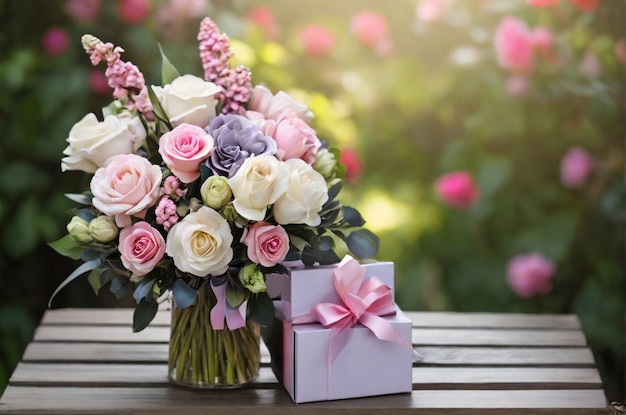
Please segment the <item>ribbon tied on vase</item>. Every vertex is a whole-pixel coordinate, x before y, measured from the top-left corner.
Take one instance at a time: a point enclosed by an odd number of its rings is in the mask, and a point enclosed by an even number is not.
[[[211,280],[210,286],[216,297],[216,305],[211,309],[210,316],[211,326],[218,331],[224,329],[224,321],[226,321],[226,325],[229,330],[235,330],[244,327],[246,323],[247,301],[244,301],[238,308],[234,308],[228,305],[226,298],[226,284],[214,285]]]
[[[331,338],[329,346],[329,366],[333,362],[349,341],[352,332],[351,328],[359,323],[368,328],[378,339],[403,344],[413,350],[412,345],[399,334],[389,321],[381,317],[396,314],[396,306],[394,302],[391,288],[383,283],[379,278],[375,276],[363,282],[365,274],[365,268],[357,260],[347,255],[333,270],[333,282],[336,290],[344,304],[326,303],[320,303],[314,307],[313,312],[316,321],[326,328],[331,328]]]

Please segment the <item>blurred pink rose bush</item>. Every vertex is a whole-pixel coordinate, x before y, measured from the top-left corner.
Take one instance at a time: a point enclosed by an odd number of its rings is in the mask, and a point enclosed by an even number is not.
[[[314,58],[322,58],[327,56],[333,49],[336,43],[335,35],[329,30],[322,26],[316,25],[310,25],[303,29],[299,36],[299,40],[305,54]]]
[[[528,254],[522,254],[515,257],[508,263],[508,283],[512,290],[521,298],[528,298],[549,293],[552,288],[551,279],[555,271],[555,265],[539,253],[532,253]]]
[[[447,203],[453,207],[459,209],[466,209],[476,202],[479,196],[479,191],[476,186],[472,177],[467,171],[456,171],[444,175],[439,178],[436,183],[436,190],[438,195]]]
[[[584,148],[576,146],[567,151],[561,160],[560,169],[561,167],[561,181],[564,187],[575,188],[582,187],[593,170],[593,159]]]
[[[502,68],[515,72],[525,73],[532,71],[534,64],[533,50],[534,42],[533,34],[525,23],[519,19],[507,16],[501,20],[496,30],[495,41],[495,45],[498,61]]]
[[[57,27],[53,27],[46,31],[43,36],[42,41],[42,45],[45,53],[51,56],[58,56],[64,54],[67,50],[70,44],[69,34],[64,29]]]

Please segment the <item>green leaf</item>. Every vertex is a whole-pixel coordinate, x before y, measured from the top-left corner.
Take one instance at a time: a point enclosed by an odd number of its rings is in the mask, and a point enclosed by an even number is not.
[[[154,299],[146,300],[144,297],[139,303],[136,308],[133,317],[133,332],[137,333],[145,329],[154,318],[158,310],[158,303]]]
[[[86,248],[82,247],[79,242],[78,242],[68,234],[54,242],[48,243],[48,245],[58,253],[64,256],[68,257],[72,259],[78,260],[83,252]]]
[[[292,245],[300,252],[301,252],[308,246],[308,242],[304,239],[293,235],[289,235],[289,239],[291,244]]]
[[[228,284],[226,288],[226,300],[229,306],[233,308],[237,308],[241,306],[248,298],[248,291],[242,289],[242,288]]]
[[[351,207],[345,206],[343,208],[343,220],[349,224],[350,226],[359,227],[363,226],[365,223],[365,221],[357,210]]]
[[[172,288],[172,294],[177,307],[182,308],[186,308],[190,306],[195,302],[197,295],[197,291],[191,287],[182,279],[178,278],[175,282]]]
[[[169,60],[166,56],[160,44],[158,46],[162,60],[161,72],[162,80],[162,85],[170,84],[176,78],[180,77],[180,73]]]
[[[147,299],[151,297],[152,289],[154,285],[157,280],[155,279],[148,280],[142,279],[139,283],[134,292],[133,297],[138,304],[142,299]]]
[[[249,319],[254,322],[258,323],[260,325],[265,327],[269,326],[273,323],[275,315],[275,311],[273,303],[267,292],[262,292],[257,294],[251,295],[248,304]]]
[[[98,258],[84,263],[71,273],[55,290],[51,296],[48,303],[48,307],[51,307],[51,303],[54,298],[58,293],[62,289],[75,279],[82,275],[99,267],[102,263],[101,259]]]
[[[513,168],[511,161],[507,159],[494,157],[486,157],[481,163],[477,176],[478,185],[483,195],[492,195],[504,186],[509,180],[511,176]]]
[[[379,248],[379,238],[372,232],[366,229],[359,229],[349,234],[346,240],[349,249],[357,258],[373,258],[377,255]]]
[[[97,268],[93,270],[89,273],[88,280],[95,294],[98,295],[99,291],[99,289],[103,286],[100,282],[100,277],[103,272],[109,269],[107,268]]]
[[[162,106],[152,87],[148,86],[147,89],[149,97],[153,107],[153,111],[156,116],[168,125],[171,130],[171,125],[169,119]]]

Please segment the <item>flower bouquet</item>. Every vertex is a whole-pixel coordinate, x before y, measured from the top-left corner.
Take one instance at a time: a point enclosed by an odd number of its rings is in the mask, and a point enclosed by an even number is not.
[[[244,67],[230,68],[230,41],[209,17],[202,20],[198,36],[203,77],[180,73],[162,52],[162,86],[148,86],[136,65],[121,59],[122,49],[88,34],[81,41],[94,66],[104,61],[109,85],[113,88],[113,102],[103,110],[103,121],[89,113],[72,127],[61,163],[62,171],[79,170],[92,175],[88,191],[66,195],[79,205],[67,226],[68,234],[49,245],[60,253],[83,263],[57,287],[50,300],[71,281],[85,275],[96,293],[105,286],[119,298],[132,293],[136,306],[133,319],[133,331],[141,331],[153,320],[161,302],[173,297],[168,376],[174,382],[197,387],[231,387],[247,383],[257,376],[259,365],[259,326],[271,324],[275,316],[272,300],[266,292],[266,275],[286,272],[285,261],[300,261],[307,265],[337,263],[346,254],[359,258],[375,257],[378,247],[378,237],[362,227],[365,221],[355,209],[342,205],[337,199],[345,172],[338,149],[330,149],[309,124],[314,117],[307,107],[283,92],[273,93],[265,87],[252,84],[250,71]]]

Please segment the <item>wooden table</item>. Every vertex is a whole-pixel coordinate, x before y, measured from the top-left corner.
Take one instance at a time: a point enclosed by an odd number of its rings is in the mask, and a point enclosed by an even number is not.
[[[413,393],[319,403],[293,404],[288,395],[277,382],[269,367],[269,355],[265,353],[259,378],[252,387],[233,391],[197,391],[178,388],[168,383],[166,366],[169,330],[169,312],[162,309],[149,329],[137,334],[131,333],[132,309],[60,309],[46,313],[0,401],[0,413],[67,414],[273,414],[394,414],[399,413],[434,414],[610,414],[593,358],[576,315],[543,315],[407,312],[414,324],[413,343],[426,360],[413,366]]]

